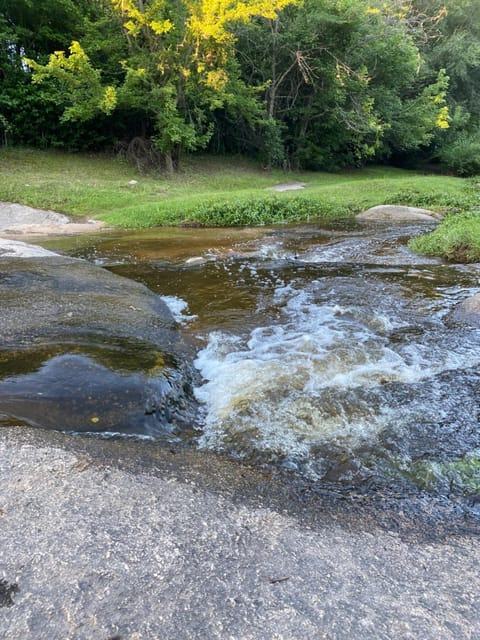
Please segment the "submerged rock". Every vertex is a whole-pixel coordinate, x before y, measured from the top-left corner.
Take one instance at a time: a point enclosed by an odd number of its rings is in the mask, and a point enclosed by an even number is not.
[[[153,436],[180,432],[183,426],[190,427],[195,410],[192,389],[192,354],[180,337],[173,316],[163,300],[141,284],[118,276],[83,261],[54,255],[40,258],[8,258],[0,256],[0,325],[2,329],[0,336],[0,424],[22,422],[29,425],[65,430],[125,433]]]
[[[357,215],[356,219],[360,221],[374,221],[397,222],[415,222],[419,221],[434,222],[440,219],[439,215],[432,211],[425,209],[405,206],[389,205],[380,205],[371,208]]]
[[[476,326],[480,326],[480,292],[463,301],[457,305],[450,315],[450,319],[456,322]]]

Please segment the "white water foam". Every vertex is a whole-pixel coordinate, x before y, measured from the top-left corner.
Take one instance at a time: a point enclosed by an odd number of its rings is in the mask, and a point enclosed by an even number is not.
[[[307,456],[312,446],[327,443],[352,448],[373,442],[391,416],[390,408],[381,406],[369,407],[361,393],[391,383],[413,384],[447,369],[455,369],[480,363],[480,355],[467,346],[432,354],[431,346],[414,343],[390,345],[387,332],[405,325],[398,315],[367,313],[364,306],[344,306],[315,303],[314,284],[310,289],[296,289],[290,285],[278,288],[274,299],[281,309],[281,317],[278,323],[256,328],[246,337],[217,332],[211,334],[206,348],[200,351],[195,363],[205,380],[204,384],[196,389],[196,397],[205,407],[204,433],[199,444],[207,448],[235,450],[239,452],[264,451],[280,456]]]
[[[182,299],[176,296],[171,295],[169,296],[162,296],[162,300],[166,303],[174,318],[178,323],[184,325],[196,319],[198,316],[188,314],[188,303]]]

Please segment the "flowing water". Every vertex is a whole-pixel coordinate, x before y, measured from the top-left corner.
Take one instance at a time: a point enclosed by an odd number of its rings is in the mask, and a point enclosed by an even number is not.
[[[413,254],[406,245],[408,239],[429,227],[404,226],[393,228],[379,225],[340,227],[304,226],[239,230],[158,230],[133,234],[121,233],[49,242],[49,247],[88,259],[126,277],[136,279],[164,297],[179,318],[184,335],[195,347],[199,379],[195,392],[202,409],[194,433],[187,436],[198,447],[219,451],[255,464],[273,464],[314,479],[350,485],[411,483],[434,491],[480,493],[480,329],[453,323],[449,313],[458,302],[479,291],[480,266],[453,265]]]

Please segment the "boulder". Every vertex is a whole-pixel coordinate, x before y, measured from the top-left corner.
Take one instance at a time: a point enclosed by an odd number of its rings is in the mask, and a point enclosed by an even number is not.
[[[450,319],[456,322],[476,326],[480,326],[480,292],[463,301],[457,305],[450,315]]]
[[[438,214],[426,209],[405,206],[389,205],[380,205],[371,208],[357,215],[356,218],[359,221],[371,221],[399,223],[408,222],[438,222],[440,218]]]
[[[154,437],[180,435],[183,428],[191,429],[196,407],[192,389],[193,368],[191,364],[194,355],[181,338],[171,312],[163,300],[141,284],[116,275],[86,262],[56,255],[28,258],[0,257],[0,325],[2,329],[0,336],[0,424],[22,423],[34,426],[64,430],[135,434]]]

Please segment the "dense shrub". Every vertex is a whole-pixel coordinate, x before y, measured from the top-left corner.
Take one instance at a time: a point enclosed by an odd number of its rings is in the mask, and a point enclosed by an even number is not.
[[[480,133],[478,132],[472,135],[468,135],[464,134],[460,136],[450,145],[445,147],[440,154],[440,158],[446,168],[454,172],[460,176],[472,176],[480,174]]]

